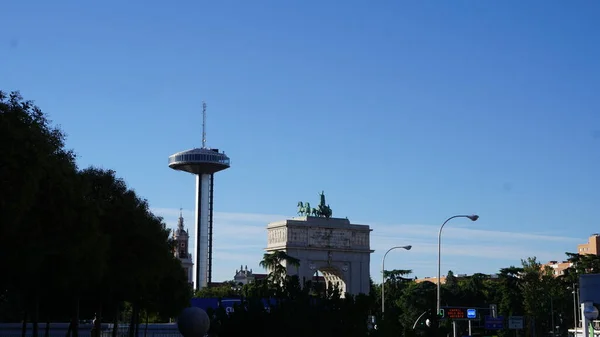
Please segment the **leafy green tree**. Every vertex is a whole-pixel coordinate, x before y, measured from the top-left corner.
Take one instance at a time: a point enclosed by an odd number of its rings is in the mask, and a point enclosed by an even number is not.
[[[545,268],[539,263],[535,257],[530,257],[522,261],[523,271],[521,275],[522,280],[521,285],[524,312],[528,318],[527,323],[528,328],[526,334],[531,336],[538,337],[542,335],[544,331],[551,331],[546,319],[549,315],[550,311],[550,298],[547,296],[550,290],[549,282],[553,277],[551,268],[547,267]]]
[[[269,271],[269,280],[276,284],[282,284],[287,274],[287,266],[299,267],[300,263],[300,260],[287,254],[285,251],[280,250],[269,253],[264,253],[262,261],[258,264]]]
[[[414,280],[404,277],[412,273],[412,270],[396,269],[391,271],[385,270],[383,272],[385,283],[385,289],[384,296],[385,294],[386,317],[398,317],[399,312],[396,303],[399,298],[404,294],[404,289]],[[381,307],[381,291],[380,288],[375,302],[380,309]],[[378,319],[381,321],[385,318],[378,314]]]
[[[18,92],[7,94],[0,91],[0,170],[0,264],[10,277],[0,278],[0,321],[23,321],[25,327],[28,320],[33,322],[33,336],[38,336],[38,321],[72,320],[68,335],[77,336],[79,318],[98,316],[97,324],[107,318],[116,319],[126,303],[131,303],[132,317],[137,323],[140,312],[163,318],[176,316],[182,308],[189,305],[191,291],[179,260],[173,256],[173,243],[163,221],[149,211],[147,202],[141,198],[111,171],[92,168],[79,171],[72,151],[65,149],[63,131],[51,125],[45,114],[30,101],[24,100]],[[102,315],[105,307],[109,308],[107,315]]]
[[[206,287],[202,289],[197,290],[194,297],[203,298],[218,298],[237,297],[241,295],[241,291],[242,287],[241,285],[235,283],[235,281],[228,281],[217,287]]]
[[[396,269],[393,270],[384,270],[383,273],[384,279],[393,282],[401,282],[412,281],[412,279],[403,277],[412,273],[412,270]]]
[[[404,290],[402,295],[396,302],[397,308],[398,306],[399,321],[395,322],[394,326],[386,326],[387,334],[396,335],[400,330],[404,336],[409,336],[414,334],[412,327],[415,322],[420,315],[425,312],[436,312],[437,285],[431,282],[411,282]],[[438,322],[433,322],[434,326]]]
[[[454,296],[458,295],[460,288],[458,281],[452,270],[449,270],[446,276],[445,282],[443,286],[450,294]]]
[[[114,171],[89,168],[82,171],[82,175],[90,186],[88,198],[94,201],[98,209],[101,232],[110,238],[109,256],[107,258],[107,272],[93,295],[98,304],[96,312],[101,315],[104,307],[108,306],[114,320],[119,316],[118,311],[123,302],[131,302],[132,308],[130,335],[135,333],[134,329],[139,321],[139,315],[142,309],[153,308],[157,311],[156,303],[165,303],[165,297],[159,293],[166,291],[165,285],[182,286],[184,291],[180,295],[166,311],[172,313],[190,297],[189,288],[180,263],[174,260],[172,243],[169,238],[169,232],[161,219],[150,212],[147,201],[139,198],[133,190],[128,189],[124,181],[116,177]]]
[[[490,276],[480,273],[476,273],[459,281],[459,287],[462,294],[460,298],[460,301],[462,305],[478,307],[485,306],[487,301],[485,296],[487,291],[486,282],[485,282]]]
[[[83,198],[83,188],[79,181],[74,153],[64,148],[64,135],[60,129],[51,126],[43,112],[30,101],[26,101],[16,92],[8,95],[0,91],[0,141],[3,155],[0,161],[0,174],[2,185],[0,189],[0,214],[5,214],[0,229],[0,264],[9,271],[11,284],[5,284],[3,289],[8,289],[18,294],[22,310],[31,313],[33,324],[33,336],[37,336],[40,304],[50,293],[65,292],[71,294],[98,280],[103,270],[102,262],[106,247],[103,240],[97,236],[98,232],[96,224],[90,217],[92,210]]]
[[[498,305],[498,310],[500,315],[509,316],[513,315],[518,316],[524,314],[522,287],[522,280],[520,276],[522,275],[524,271],[522,267],[516,267],[513,266],[501,269],[499,275],[499,281],[498,283],[501,295]]]
[[[174,317],[177,317],[182,310],[190,305],[193,290],[191,285],[188,281],[185,271],[181,265],[181,261],[172,255],[167,261],[165,265],[157,287],[153,292],[149,294],[149,303],[146,307],[149,312],[156,314],[159,322],[165,322]]]
[[[571,253],[567,252],[566,254],[568,258],[567,261],[572,263],[571,267],[567,268],[566,273],[566,281],[572,283],[578,283],[579,276],[583,274],[594,273],[600,273],[600,256],[592,254],[583,254]]]

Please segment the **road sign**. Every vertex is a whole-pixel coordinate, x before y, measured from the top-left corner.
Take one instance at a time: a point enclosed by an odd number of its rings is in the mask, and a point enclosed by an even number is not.
[[[463,320],[478,319],[477,309],[473,308],[459,307],[446,307],[440,309],[440,319]]]
[[[490,316],[485,316],[485,329],[492,330],[499,330],[504,328],[504,320],[503,316],[499,316],[495,318]]]
[[[457,319],[467,319],[466,310],[462,308],[446,308],[445,313],[445,317],[456,320]]]
[[[523,329],[523,325],[524,321],[523,316],[509,316],[508,323],[509,330],[510,329]]]

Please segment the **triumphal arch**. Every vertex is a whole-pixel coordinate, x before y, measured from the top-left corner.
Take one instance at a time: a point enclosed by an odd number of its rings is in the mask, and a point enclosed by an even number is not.
[[[332,218],[332,210],[325,202],[325,194],[320,193],[320,203],[317,208],[311,208],[309,203],[298,202],[298,217],[271,223],[267,225],[268,239],[267,252],[271,252],[281,250],[300,261],[299,267],[287,266],[287,275],[298,275],[300,280],[311,280],[317,270],[322,273],[328,285],[338,285],[341,291],[356,295],[362,293],[369,293],[370,287],[370,255],[373,251],[370,247],[370,227],[366,225],[351,224],[347,218]]]

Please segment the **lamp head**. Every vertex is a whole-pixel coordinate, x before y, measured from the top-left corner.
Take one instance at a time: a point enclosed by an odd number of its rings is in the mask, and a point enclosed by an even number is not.
[[[407,246],[402,247],[407,250],[411,250],[412,246],[411,245],[407,245]]]
[[[478,215],[470,215],[466,217],[468,218],[472,221],[476,221],[480,218],[479,217]]]

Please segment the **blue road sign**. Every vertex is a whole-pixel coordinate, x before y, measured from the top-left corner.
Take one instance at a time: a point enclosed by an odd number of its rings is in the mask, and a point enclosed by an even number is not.
[[[473,319],[477,318],[477,313],[476,309],[467,309],[467,318],[469,319]]]
[[[499,316],[495,318],[489,316],[485,316],[485,329],[492,330],[499,330],[504,328],[504,320],[503,316]]]

